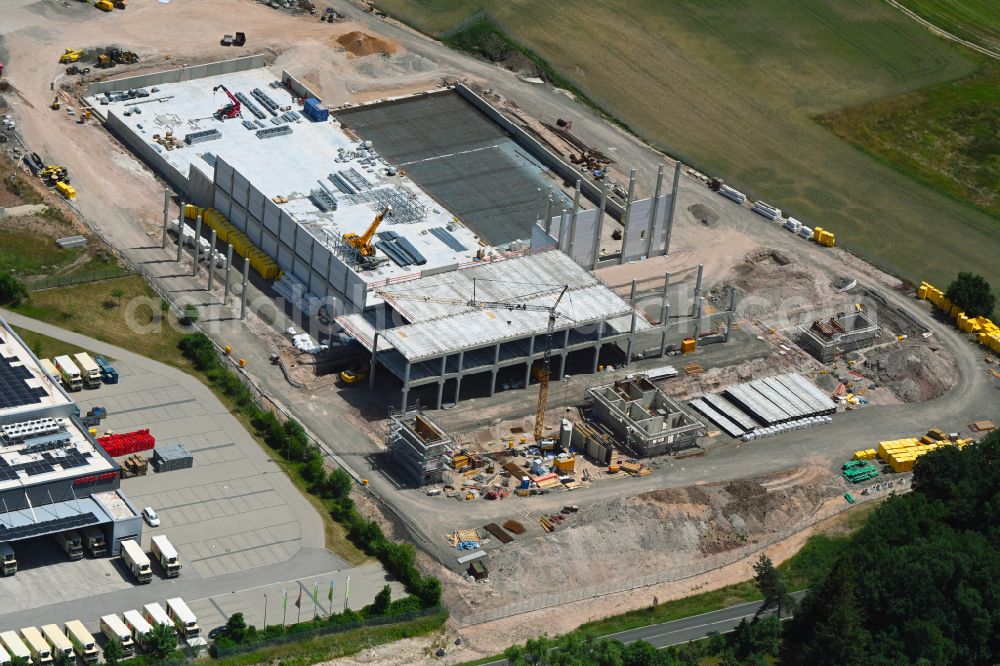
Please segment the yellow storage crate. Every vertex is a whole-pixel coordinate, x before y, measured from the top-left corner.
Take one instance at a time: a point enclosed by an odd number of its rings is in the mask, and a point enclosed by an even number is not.
[[[821,235],[824,231],[822,227],[817,226],[813,228],[813,233],[812,240],[818,241]]]
[[[922,282],[918,288],[917,293],[917,298],[921,300],[926,299],[928,294],[929,286],[926,282]]]

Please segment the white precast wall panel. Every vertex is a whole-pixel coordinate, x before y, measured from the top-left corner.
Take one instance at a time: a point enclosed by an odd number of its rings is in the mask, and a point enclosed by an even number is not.
[[[234,172],[233,168],[221,158],[217,158],[215,166],[215,180],[217,187],[221,188],[226,194],[232,194],[232,184]]]
[[[265,199],[263,210],[263,222],[266,229],[276,236],[279,232],[279,224],[281,211],[279,207],[272,201]]]

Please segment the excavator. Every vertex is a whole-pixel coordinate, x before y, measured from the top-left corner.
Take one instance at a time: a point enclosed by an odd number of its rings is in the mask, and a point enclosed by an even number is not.
[[[135,52],[127,51],[116,48],[110,48],[98,56],[98,60],[95,66],[99,68],[109,68],[114,67],[118,64],[133,64],[139,61],[139,57]]]
[[[342,241],[359,253],[363,264],[366,259],[370,259],[375,256],[376,250],[372,242],[375,233],[382,222],[387,215],[391,214],[391,206],[386,206],[375,218],[364,234],[360,235],[353,233],[347,233],[343,235]]]
[[[59,63],[64,64],[77,62],[84,54],[84,49],[66,49],[59,59]]]
[[[241,115],[241,102],[223,85],[221,84],[213,88],[213,93],[221,89],[229,97],[230,103],[217,110],[213,115],[216,120],[222,120],[235,118]]]

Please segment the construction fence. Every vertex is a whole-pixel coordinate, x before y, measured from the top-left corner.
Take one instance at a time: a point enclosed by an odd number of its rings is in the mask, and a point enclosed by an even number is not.
[[[103,281],[133,275],[134,271],[117,265],[112,265],[98,270],[74,272],[66,275],[51,276],[29,281],[28,286],[30,291],[38,291],[69,286],[86,283]]]
[[[767,541],[752,544],[712,556],[706,557],[688,565],[680,566],[645,576],[612,578],[605,582],[589,586],[575,586],[571,588],[538,593],[519,601],[504,605],[491,604],[489,609],[477,612],[464,612],[453,609],[451,616],[462,626],[466,626],[488,622],[512,616],[581,601],[593,600],[608,595],[635,591],[652,586],[689,579],[754,556],[771,546],[800,532],[804,529],[838,514],[847,507],[847,503],[839,506],[825,506],[807,519],[785,529],[770,535]],[[553,575],[551,580],[559,580],[561,576]],[[650,589],[650,600],[656,592]],[[869,498],[856,497],[859,502]]]

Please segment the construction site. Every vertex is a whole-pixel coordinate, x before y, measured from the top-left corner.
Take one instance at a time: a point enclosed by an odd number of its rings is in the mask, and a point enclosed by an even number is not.
[[[491,636],[532,630],[525,613],[573,604],[572,626],[623,605],[614,596],[663,585],[747,558],[897,483],[902,490],[923,447],[959,446],[982,433],[969,425],[996,417],[996,358],[941,318],[903,282],[842,249],[822,219],[805,223],[643,144],[552,87],[518,79],[351,7],[334,23],[236,0],[225,0],[228,11],[246,11],[241,52],[216,43],[226,19],[218,8],[192,35],[212,45],[180,55],[165,43],[124,43],[110,58],[131,69],[75,74],[55,85],[60,107],[48,119],[12,105],[20,143],[13,156],[27,173],[58,158],[74,176],[72,208],[99,228],[178,308],[195,307],[215,341],[240,359],[240,368],[317,437],[327,464],[346,467],[393,535],[418,545],[420,567],[441,577],[455,627],[492,623]],[[130,8],[114,16],[131,30],[200,16],[198,8],[173,3]],[[33,66],[17,80],[18,90],[49,105],[48,80],[72,62]],[[22,55],[39,43],[21,31],[6,38],[4,47]],[[98,43],[99,30],[84,21],[79,44]],[[98,178],[84,164],[98,164],[121,178]],[[944,438],[918,439],[929,428],[940,428]]]

